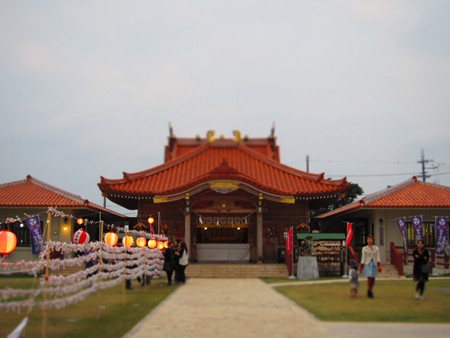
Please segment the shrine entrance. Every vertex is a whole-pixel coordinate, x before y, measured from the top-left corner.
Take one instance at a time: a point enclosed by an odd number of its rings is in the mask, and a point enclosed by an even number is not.
[[[162,215],[162,230],[173,241],[177,239],[184,240],[189,249],[190,262],[230,262],[265,263],[282,262],[288,229],[310,221],[310,209],[320,206],[324,207],[339,199],[350,185],[345,179],[332,180],[325,177],[324,173],[316,174],[299,170],[281,163],[274,127],[268,137],[242,137],[240,131],[234,130],[231,139],[224,136],[216,137],[214,130],[208,130],[206,137],[177,138],[170,127],[168,142],[164,149],[164,164],[134,173],[124,173],[121,179],[101,178],[99,185],[103,195],[113,202],[131,210],[138,210],[138,222],[146,224],[149,215]]]
[[[249,220],[245,217],[228,217],[200,217],[196,227],[196,249],[198,262],[249,262],[250,258],[249,225]]]

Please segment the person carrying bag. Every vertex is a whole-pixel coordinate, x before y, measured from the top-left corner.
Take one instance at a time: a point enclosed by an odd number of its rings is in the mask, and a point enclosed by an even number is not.
[[[183,284],[186,282],[185,270],[189,262],[189,258],[187,246],[185,242],[183,242],[185,241],[181,242],[179,250],[175,253],[179,256],[179,261],[177,273],[178,281]]]
[[[417,243],[417,248],[413,251],[414,263],[413,270],[414,280],[417,281],[415,298],[418,299],[423,300],[424,296],[425,284],[428,280],[428,275],[432,272],[432,268],[429,264],[429,252],[425,249],[425,245],[423,240],[419,240]]]

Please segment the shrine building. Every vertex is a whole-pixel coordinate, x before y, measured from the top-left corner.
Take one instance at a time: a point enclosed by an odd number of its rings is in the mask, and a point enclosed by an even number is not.
[[[289,227],[309,226],[310,221],[310,209],[328,205],[340,197],[350,184],[344,179],[336,180],[326,179],[323,173],[317,174],[307,172],[282,164],[274,130],[265,138],[242,137],[240,131],[233,131],[233,137],[215,137],[215,131],[208,131],[206,137],[177,138],[170,126],[168,142],[165,148],[165,160],[161,165],[135,173],[124,173],[122,178],[112,179],[101,177],[99,187],[105,197],[117,204],[131,210],[137,210],[138,226],[167,235],[170,240],[181,239],[188,245],[190,262],[262,262],[269,263],[280,262]],[[150,215],[155,221],[151,227],[148,221]]]

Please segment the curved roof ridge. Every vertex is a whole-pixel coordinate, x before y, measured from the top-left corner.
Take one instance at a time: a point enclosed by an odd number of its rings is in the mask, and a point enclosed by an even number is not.
[[[406,187],[416,183],[420,183],[415,175],[412,178],[402,182],[390,187],[388,187],[380,191],[370,194],[369,194],[361,199],[360,202],[364,205],[366,205],[385,197],[396,192],[405,188]]]
[[[424,185],[433,187],[438,188],[449,190],[450,190],[450,187],[448,186],[441,185],[437,183],[425,182],[418,180],[417,183]]]
[[[176,158],[149,169],[133,173],[124,173],[124,177],[120,179],[107,179],[101,176],[101,182],[97,184],[102,192],[110,194],[164,194],[182,190],[193,185],[198,184],[200,180],[229,179],[240,180],[266,191],[273,191],[280,195],[296,196],[300,195],[309,196],[327,194],[345,189],[348,185],[346,178],[335,180],[324,179],[324,173],[318,174],[308,173],[283,164],[249,147],[244,143],[235,141],[231,139],[219,139],[213,142],[207,142],[192,150]]]
[[[301,177],[326,184],[337,185],[342,184],[340,183],[346,182],[346,177],[337,180],[333,180],[325,179],[324,176],[325,174],[323,172],[317,174],[304,171],[292,167],[277,161],[270,159],[248,147],[246,145],[242,145],[242,150],[246,152],[250,155],[257,158],[262,161],[273,166],[278,168],[282,170]]]
[[[58,194],[62,195],[75,201],[76,202],[84,204],[89,203],[89,201],[85,199],[84,199],[79,195],[74,194],[64,190],[56,187],[45,182],[39,180],[35,178],[30,175],[27,175],[25,182],[26,181],[33,183],[51,191]]]
[[[151,168],[138,172],[132,173],[128,173],[124,172],[124,177],[128,180],[133,180],[137,179],[160,172],[168,168],[172,167],[189,159],[196,156],[200,153],[204,152],[209,148],[210,144],[208,141],[195,149],[179,157],[155,167]]]
[[[3,188],[15,185],[22,184],[27,182],[27,179],[23,179],[25,180],[20,180],[4,183],[0,184],[0,188]],[[30,176],[29,174],[27,177]]]
[[[181,156],[167,162],[162,163],[161,165],[140,171],[131,173],[127,172],[123,172],[123,178],[115,179],[109,179],[101,176],[101,183],[100,184],[104,183],[115,184],[124,183],[128,182],[160,172],[177,164],[185,161],[190,158],[197,156],[200,153],[204,151],[209,147],[209,143],[206,142],[194,150]]]
[[[226,145],[222,144],[214,144],[221,139],[211,143],[207,141],[192,151],[170,161],[161,164],[161,165],[140,171],[131,173],[127,172],[123,172],[123,178],[115,179],[109,179],[101,176],[101,183],[118,184],[133,181],[147,176],[152,175],[174,166],[196,156],[210,148],[217,146],[219,147],[230,146],[230,143],[237,148],[260,161],[297,176],[330,185],[339,185],[346,181],[346,177],[334,180],[324,178],[324,173],[318,173],[318,174],[306,172],[289,166],[269,158],[258,152],[252,149],[243,143],[239,142],[232,144],[231,142]],[[228,140],[234,142],[234,141],[230,139]]]

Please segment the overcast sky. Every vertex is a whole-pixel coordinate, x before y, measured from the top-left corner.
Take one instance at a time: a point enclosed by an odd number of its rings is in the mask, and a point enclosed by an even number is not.
[[[283,163],[302,170],[306,170],[306,155],[310,157],[310,171],[337,179],[345,176],[369,194],[421,173],[420,158],[423,148],[430,168],[428,181],[450,186],[450,1],[446,0],[364,1],[358,0],[266,1],[260,0],[150,1],[0,1],[0,43],[1,183],[25,179],[27,174],[99,204],[104,203],[97,185],[101,177],[122,178],[122,172],[136,172],[161,164],[171,121],[176,137],[204,137],[209,129],[230,138],[235,129],[250,137],[267,137],[274,123]],[[109,201],[107,207],[123,212]]]

